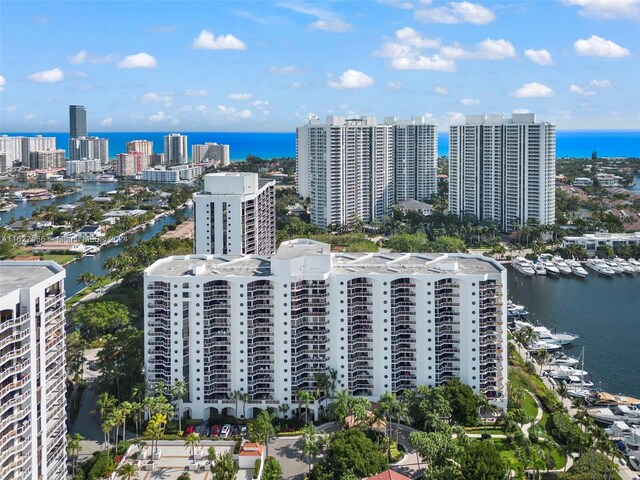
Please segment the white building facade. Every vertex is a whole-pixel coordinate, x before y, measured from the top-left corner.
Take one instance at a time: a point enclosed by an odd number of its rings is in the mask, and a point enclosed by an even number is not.
[[[187,136],[176,133],[174,133],[164,136],[164,159],[167,165],[179,165],[188,163]]]
[[[64,286],[65,270],[54,262],[12,261],[1,261],[0,266],[0,374],[0,480],[34,480],[38,479],[61,480],[66,478],[66,450],[65,321]]]
[[[148,388],[160,382],[169,385],[184,379],[189,392],[183,408],[194,418],[207,418],[213,413],[239,414],[229,395],[236,390],[250,395],[245,416],[252,417],[256,408],[286,404],[296,408],[296,390],[316,391],[316,374],[337,371],[337,389],[348,389],[351,394],[376,400],[388,390],[397,394],[420,385],[435,386],[456,377],[500,406],[506,407],[507,357],[506,316],[506,269],[487,257],[457,254],[355,254],[329,253],[330,245],[308,240],[295,240],[283,243],[275,256],[216,256],[196,255],[172,257],[157,261],[145,271],[145,369]],[[311,404],[317,416],[320,401]]]
[[[84,174],[101,172],[102,168],[100,159],[84,159],[82,160],[69,160],[65,162],[66,170],[66,177],[72,177],[79,176]]]
[[[275,252],[276,244],[275,180],[260,179],[256,173],[216,173],[204,175],[204,190],[193,195],[195,228],[195,253],[202,254],[234,255],[251,254],[270,254]]]
[[[56,150],[56,137],[46,137],[39,135],[32,137],[2,135],[0,138],[0,152],[5,152],[9,168],[16,161],[23,162],[23,164],[28,165],[29,161],[30,152],[35,151],[41,151]]]
[[[529,219],[535,219],[542,225],[555,223],[556,126],[546,122],[536,122],[535,114],[513,114],[512,118],[506,119],[501,115],[481,115],[467,116],[465,125],[452,125],[450,129],[449,152],[449,212],[459,215],[468,214],[473,216],[479,221],[493,221],[499,224],[503,231],[512,231],[515,225],[525,225]]]
[[[192,145],[192,163],[212,163],[218,166],[225,166],[230,164],[230,154],[229,145],[214,143],[216,142],[207,142],[203,144]]]
[[[70,138],[68,142],[68,156],[69,160],[94,159],[100,159],[102,163],[107,163],[109,159],[109,152],[108,139],[96,137],[79,137],[77,138]]]

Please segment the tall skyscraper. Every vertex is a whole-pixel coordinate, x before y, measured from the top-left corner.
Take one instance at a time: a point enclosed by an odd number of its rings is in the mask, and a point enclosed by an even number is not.
[[[131,153],[138,152],[147,154],[149,156],[153,154],[153,142],[148,140],[134,140],[126,143],[126,152]]]
[[[335,369],[339,388],[374,401],[387,391],[398,394],[420,385],[436,386],[456,377],[497,404],[506,408],[507,362],[506,268],[488,257],[459,254],[404,254],[330,253],[330,245],[306,239],[283,242],[275,255],[247,255],[243,256],[195,255],[169,257],[156,262],[144,271],[145,376],[150,388],[162,381],[167,386],[184,379],[189,391],[181,407],[195,418],[208,418],[211,412],[237,408],[232,398],[232,391],[248,392],[247,417],[254,416],[254,407],[296,405],[297,390],[316,392],[317,375]],[[318,414],[322,399],[311,402],[312,413]]]
[[[170,166],[184,164],[188,163],[187,136],[175,133],[164,136],[164,151],[166,164]]]
[[[46,137],[38,135],[32,137],[18,136],[12,136],[2,135],[0,138],[0,152],[5,152],[9,168],[15,161],[21,162],[25,165],[29,165],[29,155],[31,151],[56,150],[56,137]]]
[[[336,116],[328,116],[326,124],[321,124],[319,117],[310,117],[309,124],[297,128],[296,142],[297,156],[297,188],[301,196],[310,198],[312,223],[325,227],[334,224],[346,224],[354,220],[372,221],[390,213],[394,195],[393,182],[393,163],[394,149],[392,125],[378,125],[374,116],[352,119]]]
[[[64,287],[65,269],[52,262],[14,261],[0,261],[0,356],[0,478],[32,480],[40,479],[61,480],[66,479],[66,423],[65,320]]]
[[[230,163],[229,145],[218,144],[214,142],[207,142],[204,144],[192,145],[192,163],[201,163],[210,162],[218,166],[224,166]]]
[[[512,118],[506,119],[501,115],[487,115],[467,116],[465,125],[454,125],[450,127],[449,154],[449,211],[457,215],[470,214],[480,221],[486,220],[496,222],[504,232],[512,231],[515,225],[523,225],[530,219],[535,219],[541,224],[553,224],[555,220],[555,192],[556,136],[555,125],[545,122],[536,122],[535,114],[513,114]]]
[[[28,168],[33,170],[40,169],[65,168],[65,151],[62,149],[57,149],[55,150],[38,150],[29,152]]]
[[[394,147],[394,177],[395,203],[413,200],[424,201],[437,194],[437,154],[438,148],[437,125],[429,123],[425,116],[415,116],[407,121],[399,121],[395,117],[385,118],[385,124],[393,125]]]
[[[87,124],[86,109],[84,106],[74,105],[70,105],[69,108],[70,134],[70,138],[87,137]]]
[[[108,162],[109,158],[109,152],[108,139],[96,137],[81,137],[77,138],[70,138],[68,144],[69,160],[95,159],[99,159],[104,163]]]
[[[275,252],[276,240],[275,180],[259,178],[256,173],[218,173],[204,175],[204,191],[194,194],[195,242],[195,254],[206,254],[238,255],[243,254],[270,254]]]

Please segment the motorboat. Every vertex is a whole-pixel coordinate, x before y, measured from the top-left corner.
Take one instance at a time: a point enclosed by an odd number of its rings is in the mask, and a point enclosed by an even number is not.
[[[577,276],[581,278],[585,278],[588,274],[587,270],[583,268],[579,261],[573,260],[567,260],[567,264],[570,268],[572,273]]]
[[[587,261],[585,265],[600,274],[607,276],[611,276],[615,274],[615,271],[601,259],[594,258]]]
[[[605,260],[606,265],[607,265],[616,273],[621,274],[625,273],[625,271],[618,263],[613,260]]]
[[[605,433],[606,433],[610,436],[614,437],[619,438],[625,437],[630,435],[632,431],[629,425],[622,421],[614,421],[611,426],[605,429]]]
[[[554,351],[559,350],[563,347],[559,344],[555,343],[551,343],[544,341],[539,340],[535,340],[526,347],[528,351],[537,352],[544,350],[549,351]]]
[[[540,276],[542,275],[546,275],[546,268],[540,263],[535,262],[533,265],[536,275]]]
[[[631,274],[635,274],[636,272],[635,268],[632,265],[622,258],[617,257],[612,260],[617,263],[619,267],[621,267],[624,271],[624,273]]]
[[[600,391],[598,392],[594,392],[593,396],[590,399],[590,403],[595,406],[605,406],[628,405],[636,405],[640,406],[640,399],[622,395],[616,395],[605,392]]]
[[[577,359],[566,355],[561,353],[553,356],[547,363],[548,365],[555,366],[569,366],[571,367],[576,365],[581,361]]]
[[[557,266],[553,263],[551,254],[541,254],[538,258],[538,263],[541,263],[544,267],[546,271],[547,275],[559,275],[560,271]]]
[[[560,345],[565,345],[569,344],[575,340],[580,336],[576,335],[563,332],[561,333],[552,333],[547,327],[541,326],[534,326],[533,329],[534,333],[537,337],[537,339],[543,341],[551,343],[557,343]]]
[[[508,300],[507,309],[508,317],[526,317],[529,313],[523,305],[514,304],[511,300]]]
[[[631,428],[630,434],[625,438],[625,443],[634,450],[640,450],[640,427]]]
[[[589,381],[584,379],[584,377],[576,376],[571,376],[563,380],[567,387],[578,387],[582,389],[587,388],[594,387],[593,383]]]
[[[640,272],[640,261],[639,261],[634,258],[630,258],[628,261],[629,264],[634,267],[634,268],[636,272]]]
[[[617,406],[593,408],[587,409],[587,414],[597,422],[610,425],[617,421],[622,421],[629,425],[636,425],[640,424],[640,410],[634,407],[623,405],[619,405]]]
[[[579,370],[572,367],[564,366],[557,366],[547,371],[547,375],[552,378],[556,380],[563,380],[573,376],[582,377],[588,375],[588,372],[583,370]]]
[[[567,275],[571,274],[571,269],[567,263],[566,264],[565,260],[558,256],[554,256],[552,259],[553,264],[557,267],[560,272],[561,273]]]
[[[589,397],[593,394],[593,390],[591,388],[583,387],[579,385],[575,385],[571,386],[565,383],[567,395],[575,398],[579,398],[586,402],[587,402]]]
[[[516,257],[512,262],[512,266],[520,273],[526,276],[532,276],[536,273],[532,266],[531,262],[523,257]]]

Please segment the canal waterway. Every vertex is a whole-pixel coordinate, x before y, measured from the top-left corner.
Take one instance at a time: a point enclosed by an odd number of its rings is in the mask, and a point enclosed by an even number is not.
[[[525,306],[530,313],[529,322],[542,324],[552,330],[571,332],[581,336],[572,345],[563,347],[568,355],[579,357],[584,345],[585,355],[584,369],[588,371],[594,384],[611,393],[622,393],[640,398],[640,276],[620,275],[608,278],[591,271],[586,279],[580,279],[574,276],[563,276],[555,279],[548,277],[525,277],[508,266],[508,295],[514,302]]]

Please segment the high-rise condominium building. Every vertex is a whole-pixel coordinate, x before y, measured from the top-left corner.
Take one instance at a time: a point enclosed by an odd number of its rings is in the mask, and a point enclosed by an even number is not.
[[[151,166],[165,165],[166,164],[165,157],[164,153],[153,153],[149,155],[149,161]]]
[[[84,106],[74,105],[70,105],[69,108],[70,134],[70,138],[87,137],[87,124],[86,109]]]
[[[283,242],[275,255],[217,256],[194,255],[169,257],[156,262],[144,271],[145,308],[144,325],[146,382],[151,388],[159,382],[169,385],[184,379],[189,391],[182,408],[194,418],[207,418],[214,413],[235,414],[234,390],[250,395],[246,407],[247,418],[254,414],[254,406],[261,409],[286,404],[295,409],[297,390],[315,392],[317,374],[337,371],[338,389],[347,389],[351,394],[376,400],[386,392],[400,393],[420,385],[436,386],[456,377],[501,406],[506,406],[507,360],[506,314],[506,269],[488,257],[460,254],[394,254],[330,253],[330,245],[306,239]],[[311,405],[317,415],[320,400]]]
[[[363,117],[352,119],[336,116],[328,116],[326,124],[321,124],[319,117],[310,117],[309,124],[297,128],[296,134],[297,164],[297,188],[301,196],[310,198],[312,223],[325,227],[334,224],[346,224],[354,220],[372,221],[389,213],[393,202],[393,126],[377,124],[375,117]]]
[[[0,152],[4,152],[7,157],[8,166],[12,166],[15,161],[21,162],[25,165],[29,165],[29,156],[31,151],[56,150],[56,137],[46,137],[39,135],[33,137],[15,136],[8,136],[4,135],[0,137]]]
[[[66,449],[65,322],[64,285],[65,269],[52,262],[1,261],[0,266],[0,363],[0,480],[34,480],[38,479],[61,480],[66,478]]]
[[[94,159],[100,159],[103,163],[107,163],[109,159],[109,152],[108,139],[95,137],[80,137],[76,138],[70,138],[68,143],[69,149],[69,160]]]
[[[192,145],[192,163],[207,163],[211,162],[217,166],[224,166],[230,163],[229,145],[218,144],[210,142],[206,142],[205,144]]]
[[[65,168],[65,151],[62,149],[57,149],[55,150],[42,150],[30,151],[29,154],[28,168],[33,170],[38,169],[42,169]]]
[[[138,152],[147,154],[149,156],[153,154],[153,142],[148,140],[134,140],[126,142],[126,152],[131,153]]]
[[[195,222],[195,254],[206,254],[238,255],[245,254],[271,254],[276,250],[275,180],[260,179],[256,173],[217,173],[204,175],[204,190],[193,195]]]
[[[118,154],[116,158],[116,177],[133,177],[140,173],[144,170],[149,167],[149,157],[146,153],[136,152],[131,152],[133,153]]]
[[[385,124],[393,125],[394,149],[394,180],[395,202],[398,203],[410,200],[424,201],[437,194],[437,154],[438,148],[437,125],[429,123],[425,116],[416,116],[407,121],[399,121],[395,117],[385,118]]]
[[[72,177],[77,176],[89,173],[97,173],[103,171],[100,159],[87,159],[85,160],[70,160],[65,163],[66,171],[66,177]]]
[[[454,125],[450,127],[449,159],[449,211],[458,215],[469,214],[481,221],[495,221],[503,231],[511,231],[515,225],[523,225],[530,219],[535,219],[541,224],[553,224],[555,220],[555,191],[556,135],[555,125],[545,122],[536,122],[535,114],[513,114],[512,118],[506,119],[501,115],[489,115],[467,116],[465,125]]]
[[[165,162],[169,165],[179,165],[188,163],[187,136],[175,133],[164,136],[164,146]]]
[[[9,170],[10,166],[7,165],[7,157],[6,153],[0,151],[0,173],[4,173]]]

